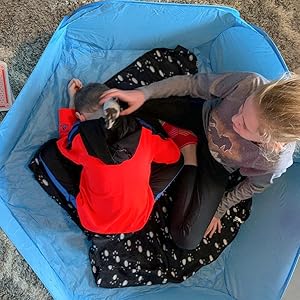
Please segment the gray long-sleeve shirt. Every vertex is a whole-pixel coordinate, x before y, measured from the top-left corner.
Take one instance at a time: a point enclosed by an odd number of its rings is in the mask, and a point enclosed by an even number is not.
[[[240,137],[233,129],[231,118],[238,112],[239,108],[252,93],[259,87],[269,82],[257,73],[240,73],[226,73],[222,74],[202,73],[191,75],[175,76],[140,88],[145,95],[146,99],[155,98],[166,98],[170,96],[183,96],[190,95],[191,97],[209,100],[204,103],[202,115],[204,129],[206,134],[210,151],[213,157],[220,163],[230,172],[240,168],[240,173],[247,178],[236,186],[231,192],[225,193],[215,215],[216,217],[221,218],[227,210],[241,201],[246,199],[252,197],[254,193],[259,193],[272,183],[274,179],[281,176],[292,163],[292,157],[295,146],[295,143],[290,143],[286,145],[278,155],[273,156],[271,160],[266,158],[266,149],[262,150],[262,146]]]

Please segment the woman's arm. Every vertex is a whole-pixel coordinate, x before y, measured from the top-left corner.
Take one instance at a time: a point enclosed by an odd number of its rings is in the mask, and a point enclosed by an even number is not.
[[[166,98],[172,96],[186,96],[197,97],[208,100],[211,99],[210,91],[210,87],[219,75],[215,74],[207,73],[200,73],[193,75],[179,75],[172,77],[153,83],[149,85],[138,88],[143,91],[146,100],[152,98]]]
[[[123,111],[120,115],[127,115],[136,111],[146,102],[145,106],[137,114],[143,113],[168,122],[179,127],[190,130],[197,134],[201,121],[202,106],[201,102],[197,100],[175,98],[167,98],[171,96],[183,96],[188,95],[192,97],[198,97],[206,100],[216,98],[224,98],[237,90],[240,84],[244,88],[242,84],[248,76],[248,81],[255,80],[260,76],[253,73],[225,73],[221,74],[203,73],[199,73],[194,75],[184,75],[176,76],[133,90],[126,90],[112,89],[104,93],[100,100],[100,106],[111,98],[115,97],[128,104],[128,108]],[[152,97],[156,99],[149,101]]]
[[[262,182],[260,184],[251,182],[251,180],[248,176],[247,178],[237,185],[232,191],[225,193],[219,205],[215,214],[215,217],[221,219],[228,209],[229,209],[240,202],[240,201],[245,200],[250,198],[256,193],[261,193],[272,183]]]
[[[128,108],[121,112],[120,115],[122,116],[130,114],[136,111],[135,115],[138,117],[150,117],[159,119],[170,123],[181,128],[192,130],[196,135],[202,127],[202,101],[197,99],[181,98],[173,98],[146,100],[145,96],[142,90],[138,89],[134,90],[123,90],[113,89],[103,93],[100,102],[100,106],[113,97],[115,97],[128,104]]]
[[[168,78],[161,81],[155,82],[149,85],[138,88],[143,91],[146,100],[152,98],[166,98],[172,96],[190,96],[194,98],[201,98],[205,100],[209,100],[217,97],[220,98],[224,98],[238,88],[242,82],[242,88],[246,89],[248,88],[243,86],[253,82],[253,85],[256,81],[260,82],[263,78],[259,75],[254,73],[240,72],[232,72],[230,73],[222,73],[218,74],[212,73],[198,73],[194,75],[180,75]],[[247,78],[246,82],[243,81]]]

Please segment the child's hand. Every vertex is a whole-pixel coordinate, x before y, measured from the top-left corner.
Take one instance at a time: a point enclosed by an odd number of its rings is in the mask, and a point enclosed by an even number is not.
[[[75,95],[83,86],[82,82],[78,79],[74,78],[69,82],[68,87],[69,102],[69,106],[70,108],[74,108],[74,97]]]
[[[213,217],[204,235],[205,239],[206,238],[208,234],[210,239],[217,230],[219,234],[220,233],[222,228],[221,221],[219,218],[215,217]]]
[[[124,116],[129,114],[135,111],[143,105],[145,101],[145,97],[144,93],[140,90],[137,89],[133,90],[110,89],[110,90],[104,92],[101,97],[100,100],[99,104],[102,105],[110,99],[112,98],[116,98],[128,104],[128,108],[120,112],[120,116]]]

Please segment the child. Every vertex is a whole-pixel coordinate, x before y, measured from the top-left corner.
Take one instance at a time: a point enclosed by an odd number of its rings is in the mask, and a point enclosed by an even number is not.
[[[190,193],[190,202],[182,201],[180,196],[175,199],[171,220],[171,231],[173,238],[179,247],[190,249],[196,248],[203,236],[212,236],[216,231],[221,232],[221,219],[228,209],[241,201],[252,197],[255,193],[259,193],[272,183],[274,179],[280,177],[292,163],[292,157],[295,146],[295,141],[300,139],[300,81],[299,76],[293,76],[276,81],[270,82],[258,74],[250,73],[199,74],[194,75],[175,76],[132,91],[111,90],[104,93],[100,102],[101,105],[111,97],[117,97],[122,101],[127,102],[129,107],[120,114],[127,115],[140,108],[137,113],[146,113],[185,129],[190,130],[198,136],[197,158],[186,164],[180,174],[177,181],[179,187],[184,185],[188,178],[193,178],[196,173],[195,185],[184,193]],[[245,179],[231,190],[225,190],[230,174],[237,170]],[[197,99],[172,101],[168,99],[149,99],[154,98],[166,98],[172,95],[182,96],[187,95]]]
[[[59,126],[60,138],[56,144],[59,152],[66,158],[82,168],[80,176],[79,191],[76,197],[76,206],[82,226],[92,232],[102,234],[111,234],[135,232],[143,228],[149,217],[154,204],[154,197],[164,190],[179,172],[182,166],[179,149],[171,139],[162,137],[154,132],[147,124],[132,117],[119,117],[110,129],[106,129],[104,118],[106,114],[99,102],[99,97],[108,89],[104,84],[93,83],[83,87],[81,82],[77,79],[72,79],[68,86],[70,106],[75,109],[61,109],[59,113],[60,122]],[[113,119],[118,115],[118,106],[111,102],[108,110],[114,114]],[[65,183],[68,179],[60,177],[59,181]],[[76,122],[77,118],[81,122]],[[110,126],[113,122],[108,122]]]

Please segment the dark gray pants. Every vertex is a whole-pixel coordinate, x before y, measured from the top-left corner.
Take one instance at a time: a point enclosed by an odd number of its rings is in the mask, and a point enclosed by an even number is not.
[[[203,99],[193,99],[186,97],[171,97],[166,99],[156,99],[148,101],[143,106],[137,113],[138,116],[146,116],[160,119],[170,123],[181,128],[193,131],[198,136],[197,154],[198,166],[184,166],[176,180],[176,185],[174,195],[174,201],[171,214],[170,223],[172,237],[177,246],[186,249],[194,249],[200,242],[221,200],[227,186],[229,174],[212,156],[208,148],[208,144],[203,127],[202,114]]]

